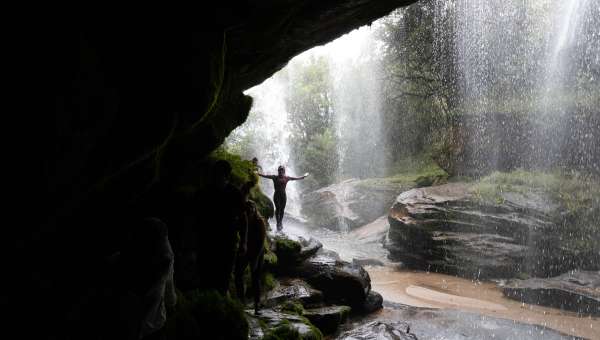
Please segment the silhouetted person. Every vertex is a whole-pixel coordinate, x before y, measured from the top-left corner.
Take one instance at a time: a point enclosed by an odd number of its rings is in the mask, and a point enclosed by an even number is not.
[[[250,266],[254,303],[255,314],[259,314],[259,307],[261,290],[260,283],[261,278],[265,248],[264,247],[266,235],[266,223],[257,208],[254,202],[247,199],[251,188],[256,184],[253,182],[248,182],[242,188],[242,193],[245,197],[245,212],[248,226],[247,233],[247,247],[245,250],[240,246],[236,263],[235,274],[236,287],[238,298],[243,301],[245,300],[244,283],[244,273],[247,266]]]
[[[278,175],[266,175],[258,173],[259,176],[266,178],[272,179],[274,184],[274,195],[273,199],[276,209],[275,214],[277,225],[277,230],[281,230],[283,227],[282,222],[287,199],[286,193],[286,189],[287,183],[291,180],[300,180],[306,178],[308,175],[308,173],[300,177],[293,177],[285,175],[285,168],[282,166],[278,166]]]
[[[199,255],[197,260],[199,272],[202,278],[201,286],[208,289],[215,288],[223,295],[227,294],[231,275],[235,261],[237,236],[238,231],[240,235],[239,246],[245,253],[247,224],[245,214],[245,202],[241,191],[229,183],[231,172],[231,166],[227,161],[219,160],[213,165],[211,179],[206,189],[200,195],[196,201],[200,213],[198,217],[199,237],[197,246]]]

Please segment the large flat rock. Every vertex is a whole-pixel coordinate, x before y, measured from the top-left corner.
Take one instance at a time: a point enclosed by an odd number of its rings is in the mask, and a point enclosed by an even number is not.
[[[578,252],[563,248],[553,213],[558,207],[534,192],[504,192],[498,202],[487,203],[475,196],[469,183],[452,183],[444,185],[410,190],[398,196],[388,215],[390,226],[386,243],[391,259],[401,261],[409,267],[446,273],[478,279],[515,277],[524,273],[533,276],[557,275],[573,268],[578,260]]]
[[[509,280],[503,287],[503,292],[505,296],[522,302],[553,307],[576,312],[585,315],[600,316],[600,271],[572,271],[556,277],[548,278],[533,278],[525,280]]]

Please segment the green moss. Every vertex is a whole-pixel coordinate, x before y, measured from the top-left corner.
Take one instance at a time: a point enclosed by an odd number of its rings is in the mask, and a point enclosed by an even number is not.
[[[267,292],[275,288],[277,284],[277,281],[273,275],[274,274],[268,273],[270,272],[265,272],[262,279],[262,290],[263,292]]]
[[[184,294],[178,293],[178,299],[177,304],[173,312],[169,317],[166,324],[166,332],[168,340],[178,339],[201,338],[207,334],[215,334],[220,335],[216,338],[227,339],[247,339],[249,327],[246,318],[242,305],[238,302],[228,297],[224,297],[215,291],[205,291],[195,290]]]
[[[277,256],[278,262],[278,267],[286,267],[290,265],[294,265],[298,261],[301,250],[301,245],[296,241],[291,240],[287,238],[281,237],[274,238],[275,246],[275,252]]]
[[[600,218],[600,183],[596,180],[578,173],[550,172],[538,172],[519,170],[508,173],[495,172],[473,184],[471,189],[475,197],[480,203],[492,205],[504,203],[508,193],[516,193],[522,195],[525,199],[540,200],[540,196],[545,202],[558,206],[548,213],[550,218],[554,220],[562,241],[561,246],[572,251],[579,251],[583,254],[590,252],[597,253],[600,240],[600,227],[597,222]]]
[[[274,205],[272,201],[262,192],[259,185],[256,185],[250,192],[250,199],[256,203],[258,210],[265,220],[274,217]]]
[[[213,161],[220,160],[225,160],[229,162],[232,168],[231,179],[231,183],[238,188],[250,181],[256,184],[250,192],[249,198],[256,203],[257,209],[265,219],[271,218],[274,214],[274,206],[271,200],[262,192],[258,183],[258,177],[254,170],[254,166],[250,160],[243,160],[240,156],[230,153],[223,148],[219,148],[210,155],[210,157]]]
[[[302,317],[303,322],[310,327],[311,331],[311,333],[306,336],[303,337],[303,339],[308,340],[322,340],[323,336],[322,332],[307,319],[304,317]]]
[[[488,176],[481,179],[473,186],[472,190],[479,199],[485,202],[492,203],[497,203],[504,200],[503,193],[510,192],[514,192],[522,194],[526,196],[530,194],[542,195],[565,210],[572,213],[580,212],[596,205],[597,207],[597,199],[600,194],[600,184],[589,178],[576,173],[567,174],[556,172],[547,173],[541,172],[533,172],[522,170],[518,170],[509,173],[501,172],[495,172]]]
[[[300,340],[302,339],[299,333],[295,328],[291,326],[287,320],[284,320],[280,325],[266,333],[262,340]]]
[[[293,327],[288,320],[284,320],[276,327],[267,332],[263,338],[263,340],[289,340],[287,339],[296,340],[322,340],[323,336],[320,330],[310,323],[307,319],[302,317],[302,322],[306,324],[310,328],[311,332],[306,334],[302,335]]]
[[[438,185],[446,183],[448,179],[448,174],[434,162],[429,155],[423,155],[422,157],[408,158],[397,161],[388,171],[388,177],[367,179],[361,181],[358,185],[370,189],[394,189],[398,191],[408,190],[415,187],[420,187],[434,185]]]
[[[281,307],[282,310],[288,312],[295,314],[300,315],[300,316],[304,314],[304,308],[302,304],[300,303],[301,302],[288,300]]]

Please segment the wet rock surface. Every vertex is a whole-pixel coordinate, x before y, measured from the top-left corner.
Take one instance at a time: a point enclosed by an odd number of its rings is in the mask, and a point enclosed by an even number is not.
[[[390,252],[390,259],[401,261],[409,267],[480,279],[497,278],[512,278],[522,273],[538,276],[557,275],[571,269],[577,262],[577,252],[562,247],[556,225],[549,214],[558,208],[534,193],[502,192],[502,200],[492,205],[484,203],[476,198],[469,185],[461,182],[432,187],[413,189],[399,195],[391,209],[388,216],[390,227],[386,241],[386,247]]]
[[[340,325],[346,321],[350,313],[351,308],[347,306],[327,306],[318,308],[306,309],[303,315],[309,320],[325,334],[330,334],[336,331]]]
[[[285,272],[314,255],[322,248],[322,244],[317,240],[311,237],[307,239],[302,237],[296,237],[280,233],[273,236],[273,250],[278,258],[280,270],[281,272]]]
[[[400,185],[376,186],[371,186],[365,185],[365,182],[357,179],[350,179],[312,192],[304,196],[302,202],[302,211],[306,216],[310,216],[310,222],[316,226],[329,228],[333,230],[339,230],[339,224],[345,224],[349,229],[353,229],[371,222],[375,220],[386,212],[394,199],[403,189]]]
[[[344,340],[353,340],[357,339],[366,340],[417,340],[416,336],[407,332],[409,325],[402,322],[389,322],[373,321],[351,330],[344,333],[335,339]]]
[[[573,271],[556,277],[548,278],[532,278],[525,280],[510,280],[504,285],[503,290],[504,295],[512,299],[527,303],[553,307],[576,312],[585,315],[600,316],[600,271]]]
[[[383,299],[382,295],[376,292],[371,290],[367,296],[363,304],[359,310],[364,313],[369,314],[374,312],[383,308]]]
[[[294,278],[290,279],[282,279],[277,287],[266,294],[264,304],[269,307],[281,304],[287,301],[298,301],[305,305],[310,305],[320,303],[322,302],[324,298],[322,292],[313,288],[307,283],[301,279]]]
[[[386,302],[384,310],[379,313],[369,315],[362,319],[352,323],[348,323],[344,326],[341,335],[336,339],[380,339],[375,336],[380,333],[382,339],[511,339],[534,340],[542,338],[546,340],[565,339],[579,339],[558,332],[545,327],[520,323],[510,320],[497,318],[454,310],[444,310],[421,308]],[[407,338],[393,336],[400,336],[394,332],[403,333]],[[405,333],[408,328],[409,334]],[[353,333],[356,329],[359,332]]]
[[[312,286],[320,290],[325,294],[326,300],[346,304],[352,307],[362,307],[370,291],[371,285],[368,273],[360,266],[344,261],[338,259],[330,253],[319,253],[305,261],[294,269],[294,274],[305,280]]]

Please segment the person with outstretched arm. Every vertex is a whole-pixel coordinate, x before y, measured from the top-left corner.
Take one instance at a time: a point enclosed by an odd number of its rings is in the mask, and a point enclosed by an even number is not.
[[[287,199],[286,192],[286,186],[289,181],[297,180],[301,180],[307,177],[308,173],[300,177],[286,176],[285,171],[285,167],[281,165],[278,168],[278,175],[266,175],[259,172],[258,175],[264,178],[267,178],[273,180],[274,188],[274,194],[273,199],[275,206],[275,215],[277,223],[277,230],[280,231],[283,227],[282,222]]]

